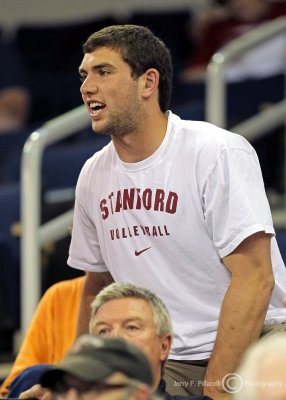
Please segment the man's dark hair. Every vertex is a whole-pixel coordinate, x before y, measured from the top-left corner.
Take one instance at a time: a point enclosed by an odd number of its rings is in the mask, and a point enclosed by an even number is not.
[[[170,53],[165,44],[146,27],[134,25],[114,25],[102,29],[92,34],[87,40],[83,46],[83,53],[90,53],[99,48],[104,47],[108,47],[118,51],[121,55],[123,60],[130,66],[132,72],[131,75],[135,80],[150,68],[156,69],[160,73],[159,84],[159,103],[161,111],[164,112],[169,109],[172,90],[172,62]]]

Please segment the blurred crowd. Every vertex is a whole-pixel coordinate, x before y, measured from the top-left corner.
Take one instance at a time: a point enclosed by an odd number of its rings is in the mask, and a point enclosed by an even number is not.
[[[207,11],[199,15],[193,23],[190,29],[193,48],[191,53],[186,61],[186,65],[181,74],[181,79],[185,81],[194,81],[204,79],[206,72],[206,68],[212,57],[216,52],[232,40],[244,34],[265,23],[282,16],[286,16],[286,1],[254,0],[217,0],[217,4],[212,7]],[[285,44],[285,34],[281,34],[241,56],[230,65],[227,70],[227,79],[230,81],[236,81],[251,78],[261,78],[285,72],[286,47]]]

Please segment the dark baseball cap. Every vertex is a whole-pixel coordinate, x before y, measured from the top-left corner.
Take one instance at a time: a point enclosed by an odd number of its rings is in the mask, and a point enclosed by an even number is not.
[[[148,360],[144,353],[138,348],[128,343],[124,340],[119,338],[104,338],[87,335],[83,335],[78,339],[73,347],[63,361],[53,366],[41,376],[40,383],[42,387],[53,389],[56,381],[61,377],[64,372],[68,373],[87,382],[101,382],[116,372],[121,372],[129,378],[137,380],[150,386],[153,384],[153,376],[152,369]]]

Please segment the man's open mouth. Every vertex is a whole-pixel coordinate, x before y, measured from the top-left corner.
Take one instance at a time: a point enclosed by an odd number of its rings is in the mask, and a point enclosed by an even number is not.
[[[97,111],[101,109],[105,108],[106,105],[102,103],[98,102],[91,102],[89,105],[89,106],[93,111]]]

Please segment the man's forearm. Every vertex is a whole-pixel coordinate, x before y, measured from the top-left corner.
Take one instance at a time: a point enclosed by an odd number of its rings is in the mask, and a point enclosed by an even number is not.
[[[226,389],[227,381],[227,375],[234,372],[238,365],[242,355],[248,346],[259,337],[262,329],[271,296],[272,288],[272,284],[271,280],[265,282],[258,277],[260,276],[256,276],[247,280],[233,279],[227,292],[222,306],[215,346],[207,370],[205,377],[206,384],[205,389],[205,394],[215,399],[224,398],[219,395]]]
[[[90,306],[93,298],[95,298],[91,296],[87,296],[84,292],[82,297],[79,309],[79,313],[77,329],[77,337],[79,337],[84,334],[88,333],[89,329],[89,323],[91,312]]]
[[[104,287],[113,282],[112,276],[107,272],[105,273],[87,273],[83,287],[80,306],[79,311],[77,331],[77,337],[81,336],[81,335],[89,332],[89,323],[91,314],[91,310],[90,306],[95,297]]]

